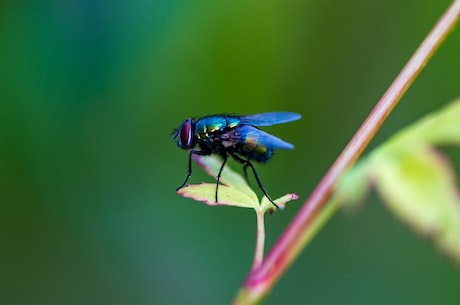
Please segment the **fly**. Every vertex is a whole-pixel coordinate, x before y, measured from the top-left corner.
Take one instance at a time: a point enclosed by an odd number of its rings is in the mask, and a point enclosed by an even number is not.
[[[191,118],[185,120],[174,133],[173,139],[177,139],[177,144],[179,148],[189,150],[188,171],[185,180],[176,190],[183,188],[188,181],[192,173],[192,155],[207,155],[216,154],[222,157],[223,161],[218,173],[217,178],[215,197],[216,202],[218,202],[218,191],[221,173],[229,157],[231,157],[243,165],[244,172],[247,180],[247,167],[251,168],[259,187],[263,193],[276,208],[278,207],[268,194],[261,182],[252,161],[263,163],[269,160],[272,156],[274,150],[291,150],[295,147],[293,145],[265,132],[257,127],[268,126],[295,121],[300,119],[302,115],[292,112],[270,112],[266,113],[245,116],[229,115],[227,114],[206,116],[195,120]]]

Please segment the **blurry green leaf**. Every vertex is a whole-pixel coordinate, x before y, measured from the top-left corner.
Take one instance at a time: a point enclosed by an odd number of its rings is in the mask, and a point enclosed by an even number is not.
[[[439,151],[433,145],[460,144],[460,99],[439,111],[429,115],[399,132],[371,153],[369,157],[362,159],[352,168],[344,174],[337,187],[333,199],[343,206],[344,202],[349,206],[362,201],[370,186],[373,185],[383,200],[394,213],[418,232],[433,239],[440,249],[448,254],[460,264],[460,197],[458,186],[453,168],[448,159]]]
[[[439,111],[428,115],[399,133],[390,140],[401,145],[407,145],[408,141],[410,143],[414,142],[432,144],[460,144],[460,99],[458,99],[451,103]]]
[[[447,252],[460,262],[460,199],[451,165],[446,158],[434,149],[427,147],[417,147],[417,149],[396,152],[379,156],[373,164],[372,174],[376,189],[390,209],[399,217],[409,224],[417,231],[432,238],[443,250]]]

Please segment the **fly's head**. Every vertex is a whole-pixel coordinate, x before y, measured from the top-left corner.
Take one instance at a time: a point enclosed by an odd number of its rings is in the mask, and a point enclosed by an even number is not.
[[[173,138],[175,141],[177,137],[177,146],[183,149],[190,149],[194,147],[195,145],[194,133],[195,123],[193,119],[189,118],[184,121],[178,129],[174,132]]]

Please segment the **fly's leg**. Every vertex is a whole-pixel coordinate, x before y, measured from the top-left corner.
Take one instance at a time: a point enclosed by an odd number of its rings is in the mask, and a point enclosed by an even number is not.
[[[218,203],[218,189],[219,187],[221,174],[226,163],[228,159],[228,155],[226,154],[224,155],[223,156],[223,162],[219,170],[217,177],[216,187],[215,196],[215,202]]]
[[[177,191],[185,186],[191,176],[192,172],[192,156],[193,154],[198,155],[208,155],[210,154],[204,151],[195,150],[191,150],[189,154],[188,165],[188,171],[186,177],[184,181],[180,186],[176,188],[176,192]]]
[[[250,184],[247,172],[247,167],[250,165],[244,164],[243,168],[246,182],[248,183],[249,186]]]
[[[237,155],[232,153],[231,156],[237,161],[242,164],[243,164],[245,172],[246,172],[247,167],[250,167],[252,170],[259,187],[270,202],[278,209],[279,209],[279,207],[271,198],[263,186],[259,177],[252,163],[248,160],[243,159]]]

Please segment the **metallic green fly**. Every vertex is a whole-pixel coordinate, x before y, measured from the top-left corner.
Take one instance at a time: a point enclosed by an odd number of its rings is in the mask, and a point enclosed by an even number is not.
[[[243,165],[245,175],[247,180],[247,167],[251,168],[259,187],[267,198],[278,208],[266,191],[251,161],[254,161],[262,163],[268,161],[272,156],[274,150],[290,150],[295,147],[291,144],[286,142],[257,128],[259,126],[268,126],[295,121],[300,119],[302,115],[292,112],[272,112],[245,116],[229,115],[228,114],[207,116],[195,120],[191,118],[185,120],[174,133],[173,139],[178,138],[177,145],[183,149],[189,150],[188,171],[187,175],[184,181],[177,189],[178,190],[185,186],[189,179],[192,173],[192,155],[208,155],[215,154],[219,155],[223,158],[223,162],[218,173],[217,178],[215,199],[218,203],[218,190],[221,173],[229,157],[231,157]]]

